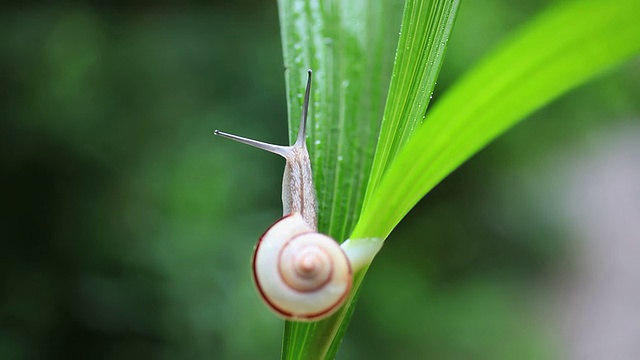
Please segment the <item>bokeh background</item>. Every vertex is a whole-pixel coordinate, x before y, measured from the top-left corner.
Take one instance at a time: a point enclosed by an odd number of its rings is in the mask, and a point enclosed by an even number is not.
[[[64,3],[44,5],[19,2],[0,4],[0,211],[0,359],[227,359],[278,358],[283,324],[262,305],[252,286],[249,260],[256,237],[281,214],[280,185],[283,162],[279,158],[211,136],[214,127],[280,144],[287,142],[284,78],[275,1],[199,2],[131,2],[105,1],[97,3]],[[421,202],[391,235],[369,272],[339,358],[450,359],[637,359],[640,355],[640,264],[640,145],[640,62],[637,58],[574,91],[517,126],[451,175]],[[434,100],[462,73],[517,26],[547,5],[547,1],[463,1]]]

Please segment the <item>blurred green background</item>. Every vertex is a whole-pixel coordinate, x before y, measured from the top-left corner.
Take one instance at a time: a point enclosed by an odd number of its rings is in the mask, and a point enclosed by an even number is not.
[[[212,136],[214,128],[276,143],[287,142],[284,82],[276,3],[272,1],[194,2],[157,2],[38,5],[17,2],[1,5],[0,18],[0,148],[2,228],[0,322],[0,359],[98,358],[103,359],[229,359],[278,358],[283,323],[263,306],[252,286],[249,258],[258,235],[281,214],[280,186],[283,161],[274,156]],[[564,194],[575,187],[575,163],[588,163],[623,137],[640,149],[640,64],[637,59],[575,91],[527,120],[469,161],[426,197],[395,230],[371,268],[339,358],[530,359],[571,357],[571,345],[557,327],[571,329],[571,319],[558,320],[555,311],[568,304],[559,289],[582,268],[579,225]],[[513,2],[496,0],[479,3],[463,2],[433,101],[466,69],[517,26],[548,4],[544,1]]]

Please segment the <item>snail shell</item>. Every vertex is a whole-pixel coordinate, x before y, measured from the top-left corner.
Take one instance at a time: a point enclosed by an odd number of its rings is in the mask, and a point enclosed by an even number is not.
[[[349,293],[352,281],[352,271],[349,260],[343,250],[332,238],[316,232],[307,224],[299,213],[292,213],[279,220],[265,232],[256,246],[253,259],[253,273],[256,286],[265,303],[275,312],[284,318],[302,321],[313,321],[330,315],[340,307]]]

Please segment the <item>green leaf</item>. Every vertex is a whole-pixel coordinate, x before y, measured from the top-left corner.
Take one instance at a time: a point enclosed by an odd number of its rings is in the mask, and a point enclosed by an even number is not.
[[[384,113],[381,132],[375,155],[374,163],[367,191],[374,190],[383,174],[424,118],[425,113],[430,101],[443,60],[447,42],[450,36],[459,5],[459,0],[454,1],[427,1],[421,2],[407,1],[402,26],[392,78]]]
[[[319,229],[342,242],[352,230],[360,212],[380,126],[393,58],[397,41],[401,7],[397,1],[319,1],[279,0],[279,9],[285,68],[290,136],[292,142],[296,137],[301,111],[302,99],[308,68],[313,69],[313,84],[310,105],[310,128],[307,142],[310,154],[319,207]]]
[[[369,177],[389,83],[393,55],[396,50],[402,7],[402,2],[368,0],[352,1],[302,1],[280,0],[279,5],[287,85],[287,95],[290,125],[290,139],[295,139],[307,67],[314,69],[314,86],[312,91],[309,144],[319,202],[319,230],[343,241],[352,230],[361,210]],[[413,70],[419,69],[422,75],[410,90],[421,89],[428,100],[442,60],[442,50],[446,41],[443,31],[443,26],[450,30],[455,12],[450,5],[458,1],[406,1],[400,44],[410,47],[398,52],[393,78],[413,79]],[[352,312],[356,291],[354,290],[346,306],[328,319],[314,323],[286,322],[283,346],[283,359],[334,358]],[[391,136],[391,154],[405,140],[395,141]],[[401,98],[408,93],[396,80],[394,87],[403,90],[398,93]],[[364,275],[363,271],[356,274],[355,284],[359,284]],[[388,125],[401,126],[394,117]],[[407,106],[399,106],[401,112],[407,110]]]
[[[639,51],[640,32],[635,16],[640,12],[635,1],[625,0],[603,4],[592,0],[559,5],[539,16],[475,68],[443,97],[420,127],[441,63],[443,51],[457,11],[457,1],[407,1],[397,56],[375,160],[372,169],[372,150],[376,137],[388,71],[389,57],[385,56],[395,33],[393,6],[386,2],[362,1],[348,2],[279,0],[285,63],[287,67],[287,94],[291,129],[297,129],[305,71],[309,66],[316,71],[309,144],[320,207],[319,230],[343,240],[359,217],[352,235],[353,244],[363,238],[385,238],[417,201],[459,165],[504,131],[544,104]],[[334,358],[346,327],[366,269],[356,272],[353,290],[346,306],[330,318],[316,323],[286,322],[282,358],[293,359]],[[369,168],[371,176],[362,208]]]
[[[640,2],[635,0],[603,1],[578,1],[560,4],[538,16],[474,68],[447,92],[430,111],[425,121],[385,172],[378,186],[368,191],[371,195],[351,238],[370,237],[386,237],[413,206],[429,191],[462,163],[516,123],[552,100],[610,68],[635,55],[640,51]]]
[[[381,120],[399,28],[401,3],[390,1],[310,1],[278,0],[286,77],[290,138],[295,139],[301,112],[302,94],[308,68],[314,69],[310,111],[308,144],[319,205],[319,230],[342,242],[352,230],[361,209]],[[344,314],[337,314],[330,319],[317,323],[286,322],[282,357],[286,359],[304,359],[323,358],[327,353]]]

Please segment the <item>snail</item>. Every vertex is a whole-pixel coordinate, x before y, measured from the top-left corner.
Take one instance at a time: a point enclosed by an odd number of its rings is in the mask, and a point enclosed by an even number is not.
[[[288,320],[305,321],[316,321],[329,316],[339,309],[347,297],[351,289],[353,274],[351,261],[341,246],[329,236],[317,232],[317,204],[310,160],[306,146],[306,130],[312,73],[309,69],[299,130],[295,143],[290,146],[280,146],[266,143],[215,130],[214,134],[280,155],[286,159],[286,163],[282,186],[283,217],[270,227],[261,237],[255,247],[252,264],[253,268],[253,278],[257,289],[264,302],[278,315]]]

